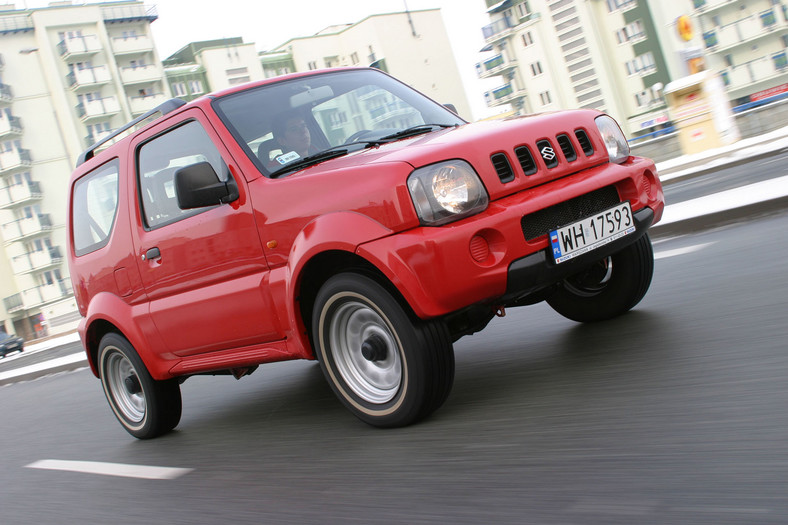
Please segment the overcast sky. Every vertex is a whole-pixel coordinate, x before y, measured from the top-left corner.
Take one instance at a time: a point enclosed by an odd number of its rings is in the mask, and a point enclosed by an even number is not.
[[[481,27],[489,23],[484,0],[261,0],[254,1],[243,0],[145,0],[146,5],[156,5],[159,17],[152,25],[155,42],[162,60],[190,42],[241,36],[245,42],[255,42],[258,51],[269,50],[295,37],[312,35],[330,25],[357,22],[372,14],[404,11],[406,6],[411,10],[440,8],[466,90],[467,98],[476,119],[489,115],[483,99],[483,91],[498,86],[496,81],[477,81],[474,66],[482,57],[478,52],[484,44]],[[48,0],[16,0],[17,7],[42,7],[48,5]],[[95,0],[84,1],[74,0],[72,4],[95,3]]]

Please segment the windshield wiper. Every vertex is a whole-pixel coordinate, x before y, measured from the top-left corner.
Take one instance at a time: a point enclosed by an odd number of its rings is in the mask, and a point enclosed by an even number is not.
[[[399,131],[392,134],[381,137],[378,141],[383,142],[414,136],[431,132],[437,127],[440,128],[445,128],[456,127],[456,124],[422,124],[414,126]]]
[[[275,178],[282,174],[311,166],[318,163],[345,155],[350,152],[350,146],[359,145],[363,145],[365,148],[379,145],[379,141],[356,141],[334,146],[320,152],[288,163],[270,173],[270,178]]]

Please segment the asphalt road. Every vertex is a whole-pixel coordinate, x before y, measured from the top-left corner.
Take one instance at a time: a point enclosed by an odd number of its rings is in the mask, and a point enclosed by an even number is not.
[[[333,397],[314,362],[269,364],[240,382],[226,377],[195,377],[183,383],[184,415],[175,433],[143,443],[128,436],[113,419],[97,381],[86,369],[0,388],[0,418],[4,445],[0,457],[0,520],[3,524],[276,523],[340,523],[737,524],[788,523],[788,389],[784,388],[788,362],[788,215],[784,214],[733,227],[658,242],[655,278],[649,293],[635,311],[605,324],[579,325],[565,320],[543,305],[510,310],[483,332],[456,342],[457,374],[454,389],[445,406],[423,424],[396,430],[376,430],[355,420]],[[88,461],[193,469],[175,479],[145,479],[27,468],[39,460]]]

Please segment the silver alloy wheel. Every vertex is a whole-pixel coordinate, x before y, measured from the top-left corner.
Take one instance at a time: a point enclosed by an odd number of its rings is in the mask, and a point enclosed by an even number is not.
[[[125,419],[132,423],[139,423],[144,420],[146,412],[146,404],[145,393],[140,384],[136,369],[124,354],[113,348],[110,355],[106,358],[105,369],[107,388],[113,399],[117,408]],[[129,381],[138,388],[129,388]]]
[[[400,387],[402,379],[402,364],[397,340],[381,315],[366,304],[358,301],[343,303],[332,316],[328,337],[336,366],[343,379],[356,395],[365,401],[376,404],[386,403],[395,397]],[[362,352],[362,346],[373,339],[382,354],[379,359],[368,359]]]

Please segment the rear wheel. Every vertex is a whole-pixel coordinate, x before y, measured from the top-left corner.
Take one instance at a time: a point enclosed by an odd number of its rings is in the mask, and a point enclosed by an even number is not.
[[[357,274],[346,273],[334,276],[323,285],[316,299],[312,325],[315,348],[322,369],[332,389],[345,406],[360,419],[374,426],[391,427],[408,425],[425,417],[441,406],[449,395],[454,379],[454,355],[448,328],[440,321],[422,321],[408,311],[383,287],[371,279]]]
[[[654,265],[653,249],[647,233],[635,242],[609,257],[603,259],[586,269],[564,280],[554,294],[547,299],[548,304],[561,315],[579,322],[590,322],[606,320],[622,314],[634,307],[645,295],[652,280]]]
[[[98,358],[99,374],[106,397],[115,415],[123,427],[132,435],[140,439],[150,439],[169,432],[177,425],[181,417],[182,403],[179,385],[176,379],[161,381],[155,380],[151,377],[133,346],[123,337],[115,333],[109,333],[103,337],[99,345]]]

